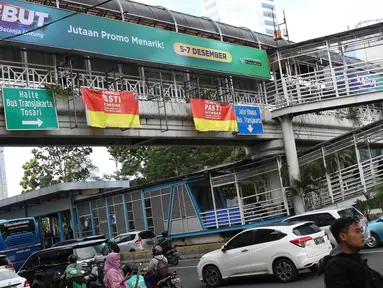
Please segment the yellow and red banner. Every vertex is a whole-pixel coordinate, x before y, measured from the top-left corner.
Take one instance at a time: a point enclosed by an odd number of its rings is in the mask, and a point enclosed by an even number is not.
[[[233,105],[226,103],[221,103],[214,101],[210,100],[198,99],[191,99],[190,101],[195,127],[196,130],[201,132],[214,131],[226,131],[237,132],[238,129],[234,107]]]
[[[82,96],[87,108],[87,120],[89,126],[101,128],[111,127],[122,128],[141,128],[139,116],[139,102],[133,92],[123,91],[99,90],[94,90],[86,88],[81,89]]]

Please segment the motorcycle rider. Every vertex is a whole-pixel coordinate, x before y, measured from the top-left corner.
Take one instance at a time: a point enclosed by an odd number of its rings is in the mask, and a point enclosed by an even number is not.
[[[163,251],[161,247],[157,245],[152,248],[153,257],[150,262],[148,266],[144,270],[147,272],[151,273],[151,274],[145,277],[145,281],[148,288],[152,288],[151,281],[157,282],[166,277],[169,275],[168,263],[167,258],[163,255]]]
[[[159,242],[159,246],[161,246],[164,255],[167,256],[172,247],[171,244],[170,238],[168,236],[168,231],[165,230],[161,232],[162,236],[162,239],[160,243]]]
[[[126,263],[123,267],[122,269],[123,271],[123,275],[125,275],[123,282],[126,282],[129,288],[147,288],[145,283],[145,279],[140,275],[138,273],[138,269],[137,265],[133,264]],[[123,284],[122,282],[121,285]]]
[[[77,262],[77,256],[72,254],[67,258],[69,263],[66,269],[61,278],[66,280],[68,284],[68,287],[76,288],[79,287],[85,288],[85,286],[82,281],[82,278],[81,267]]]
[[[104,258],[101,254],[97,254],[94,256],[93,263],[94,261],[94,266],[89,277],[89,282],[88,286],[89,288],[93,288],[104,287],[103,281],[104,275],[103,276],[104,264]]]

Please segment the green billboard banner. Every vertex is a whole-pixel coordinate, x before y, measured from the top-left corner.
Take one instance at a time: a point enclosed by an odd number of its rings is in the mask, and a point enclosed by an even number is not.
[[[266,51],[193,36],[120,21],[82,14],[78,14],[29,33],[12,39],[11,41],[18,41],[32,44],[92,53],[100,55],[109,55],[121,58],[136,60],[144,62],[221,72],[233,75],[270,79],[270,72]],[[37,28],[73,13],[66,10],[53,8],[14,0],[3,0],[0,20],[0,37],[4,38]]]

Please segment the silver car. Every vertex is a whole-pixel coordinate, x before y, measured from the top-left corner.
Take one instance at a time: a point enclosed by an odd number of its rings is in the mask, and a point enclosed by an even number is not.
[[[153,231],[148,230],[146,231],[135,231],[122,234],[119,235],[114,238],[114,242],[119,246],[121,252],[131,252],[147,250],[151,250],[156,243],[156,237]]]

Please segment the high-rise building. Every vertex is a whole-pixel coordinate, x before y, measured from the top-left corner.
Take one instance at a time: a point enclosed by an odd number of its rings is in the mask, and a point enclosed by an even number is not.
[[[278,24],[276,13],[274,0],[201,0],[203,15],[217,21],[241,27],[245,27],[257,32],[273,35],[275,26]]]
[[[4,154],[4,148],[2,147],[0,147],[0,200],[3,199],[8,198],[7,182],[6,177],[5,163]]]

